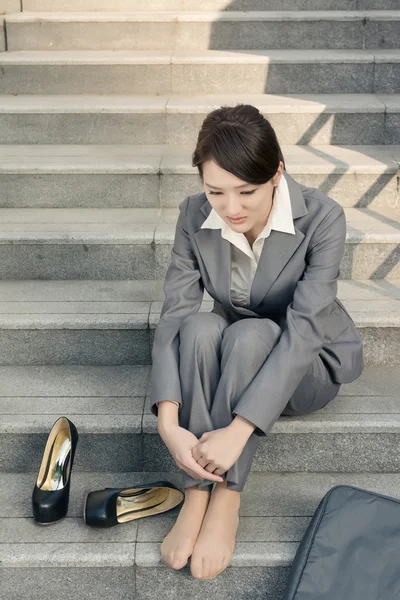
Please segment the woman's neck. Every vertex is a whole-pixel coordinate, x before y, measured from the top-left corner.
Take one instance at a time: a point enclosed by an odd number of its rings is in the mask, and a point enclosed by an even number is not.
[[[265,227],[269,219],[273,204],[273,199],[274,201],[276,187],[274,187],[272,198],[271,202],[270,209],[266,218],[264,218],[264,222],[260,224],[256,224],[253,228],[246,232],[244,234],[248,241],[252,249],[252,247],[254,242]]]

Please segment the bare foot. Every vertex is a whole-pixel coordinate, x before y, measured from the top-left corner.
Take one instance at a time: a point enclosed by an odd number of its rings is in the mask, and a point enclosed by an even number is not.
[[[194,485],[185,489],[185,500],[177,519],[173,527],[163,541],[160,549],[163,562],[173,569],[180,569],[185,566],[189,557],[192,553],[194,545],[198,535],[206,512],[210,497],[210,491],[199,489]]]
[[[217,484],[211,497],[201,529],[192,553],[190,569],[193,576],[198,579],[209,579],[213,578],[225,569],[231,559],[235,549],[236,535],[239,522],[240,492],[232,490],[226,487],[226,481]]]

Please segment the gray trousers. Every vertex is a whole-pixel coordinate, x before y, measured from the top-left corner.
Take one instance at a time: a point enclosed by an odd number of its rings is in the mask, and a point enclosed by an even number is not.
[[[275,322],[267,318],[244,318],[230,324],[225,318],[212,312],[198,313],[185,318],[180,327],[180,374],[182,397],[182,405],[179,414],[179,424],[199,437],[205,432],[228,426],[234,418],[233,411],[239,399],[275,346],[281,334],[281,329]],[[323,407],[338,394],[340,384],[331,381],[329,373],[319,355],[312,364],[298,387],[281,414],[286,415],[299,415],[313,412]],[[252,432],[239,458],[223,476],[226,480],[228,488],[238,491],[242,491],[261,437]],[[195,485],[200,489],[211,491],[214,485],[210,480],[193,478],[184,471],[184,488]],[[266,403],[265,410],[268,411],[268,390],[266,390]]]

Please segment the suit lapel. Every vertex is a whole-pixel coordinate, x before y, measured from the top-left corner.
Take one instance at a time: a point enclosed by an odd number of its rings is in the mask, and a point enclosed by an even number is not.
[[[215,291],[222,303],[230,303],[230,275],[231,271],[230,267],[231,257],[231,253],[230,242],[222,237],[220,229],[201,229],[194,233],[194,237],[198,247],[200,255],[203,261],[210,280]]]
[[[249,309],[232,304],[230,293],[231,283],[231,243],[221,236],[221,229],[200,229],[193,234],[211,282],[221,303],[228,305],[234,310],[244,315],[254,315],[254,309],[260,304],[283,269],[305,237],[303,233],[296,227],[295,220],[309,213],[305,204],[301,186],[284,171],[283,175],[287,180],[290,196],[294,225],[296,231],[295,235],[273,230],[269,237],[265,239],[264,244],[251,289]],[[207,199],[200,209],[207,217],[212,209]]]
[[[294,235],[274,230],[272,230],[268,238],[265,239],[263,247],[252,284],[250,298],[250,304],[252,308],[258,306],[269,291],[271,287],[304,238],[305,236],[299,229],[295,228],[297,233]]]
[[[230,290],[231,286],[231,243],[221,236],[221,229],[201,229],[194,233],[194,237],[200,254],[217,297],[222,304],[229,307],[234,311],[244,316],[254,317],[258,315],[251,309],[234,305],[231,300]]]

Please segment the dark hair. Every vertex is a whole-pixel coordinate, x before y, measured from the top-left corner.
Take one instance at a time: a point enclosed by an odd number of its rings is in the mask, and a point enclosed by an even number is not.
[[[282,161],[285,169],[285,161],[275,132],[271,124],[260,112],[256,107],[248,104],[239,104],[233,107],[224,106],[209,113],[203,122],[201,129],[198,135],[196,148],[192,156],[192,165],[198,168],[201,179],[203,179],[203,163],[208,160],[214,160],[220,167],[236,176],[242,180],[252,184],[263,184],[270,180],[276,173],[279,167],[279,162]]]

